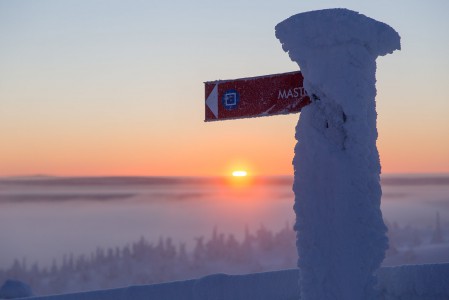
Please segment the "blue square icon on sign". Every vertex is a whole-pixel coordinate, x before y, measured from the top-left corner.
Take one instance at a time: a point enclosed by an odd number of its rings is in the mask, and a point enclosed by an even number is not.
[[[230,106],[238,104],[237,103],[237,94],[235,93],[227,93],[229,94],[225,94],[225,98],[226,106]]]
[[[236,90],[232,89],[231,90],[227,90],[224,94],[222,98],[222,103],[225,108],[225,109],[230,110],[236,109],[239,103],[240,99],[239,93]]]

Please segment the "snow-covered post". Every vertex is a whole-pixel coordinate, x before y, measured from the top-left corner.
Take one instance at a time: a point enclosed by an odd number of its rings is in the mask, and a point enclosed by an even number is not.
[[[297,143],[293,162],[295,175],[294,183],[297,242],[299,260],[301,300],[365,300],[374,298],[375,271],[379,268],[384,257],[388,242],[380,208],[381,193],[380,180],[380,163],[376,143],[377,138],[375,101],[376,91],[375,84],[376,58],[400,48],[400,38],[397,32],[387,25],[350,10],[342,9],[330,9],[296,14],[276,26],[276,35],[292,60],[298,63],[304,76],[304,87],[314,102],[302,110],[296,130]]]

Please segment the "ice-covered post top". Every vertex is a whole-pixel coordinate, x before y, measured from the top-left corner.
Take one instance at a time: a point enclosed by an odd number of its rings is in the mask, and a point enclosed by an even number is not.
[[[380,183],[380,165],[376,142],[377,137],[375,101],[376,91],[375,84],[376,58],[400,48],[400,36],[391,27],[353,11],[342,9],[331,9],[302,13],[291,17],[276,26],[276,36],[292,60],[298,63],[304,76],[304,87],[312,99],[313,103],[303,109],[296,130],[297,143],[293,162],[295,174],[294,184],[297,240],[299,259],[301,299],[364,300],[374,298],[375,271],[381,265],[387,246],[386,230],[380,209],[381,188]]]

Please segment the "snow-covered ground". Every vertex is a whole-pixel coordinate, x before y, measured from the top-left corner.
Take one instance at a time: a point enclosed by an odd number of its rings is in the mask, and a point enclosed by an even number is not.
[[[212,300],[246,300],[250,299],[265,300],[289,300],[298,299],[300,293],[298,284],[298,270],[293,269],[274,272],[258,273],[246,275],[234,275],[216,274],[197,279],[145,286],[135,286],[123,288],[45,297],[31,298],[37,300],[104,300],[126,300],[130,299],[137,300],[143,299],[150,300]],[[437,265],[418,265],[388,268],[382,268],[378,271],[377,300],[447,300],[449,296],[449,264],[439,264]]]

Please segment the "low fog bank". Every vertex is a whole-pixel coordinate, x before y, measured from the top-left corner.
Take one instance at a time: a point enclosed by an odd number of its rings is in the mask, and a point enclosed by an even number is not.
[[[148,241],[143,237],[135,242],[109,249],[99,248],[89,254],[80,255],[66,254],[59,264],[55,258],[51,267],[40,267],[38,263],[29,264],[26,259],[16,259],[9,268],[0,269],[0,283],[12,278],[28,283],[36,295],[45,295],[114,288],[132,285],[151,284],[195,278],[215,273],[238,274],[253,273],[295,268],[297,258],[295,244],[295,234],[290,225],[286,224],[282,230],[276,232],[262,226],[254,232],[246,231],[243,239],[239,240],[234,235],[221,233],[215,228],[209,237],[198,237],[193,242],[194,246],[190,248],[184,244],[170,238],[161,238],[156,241]],[[388,223],[390,244],[383,266],[408,265],[449,262],[449,231],[441,226],[436,218],[434,228],[419,229],[408,226],[402,227],[396,223]]]

